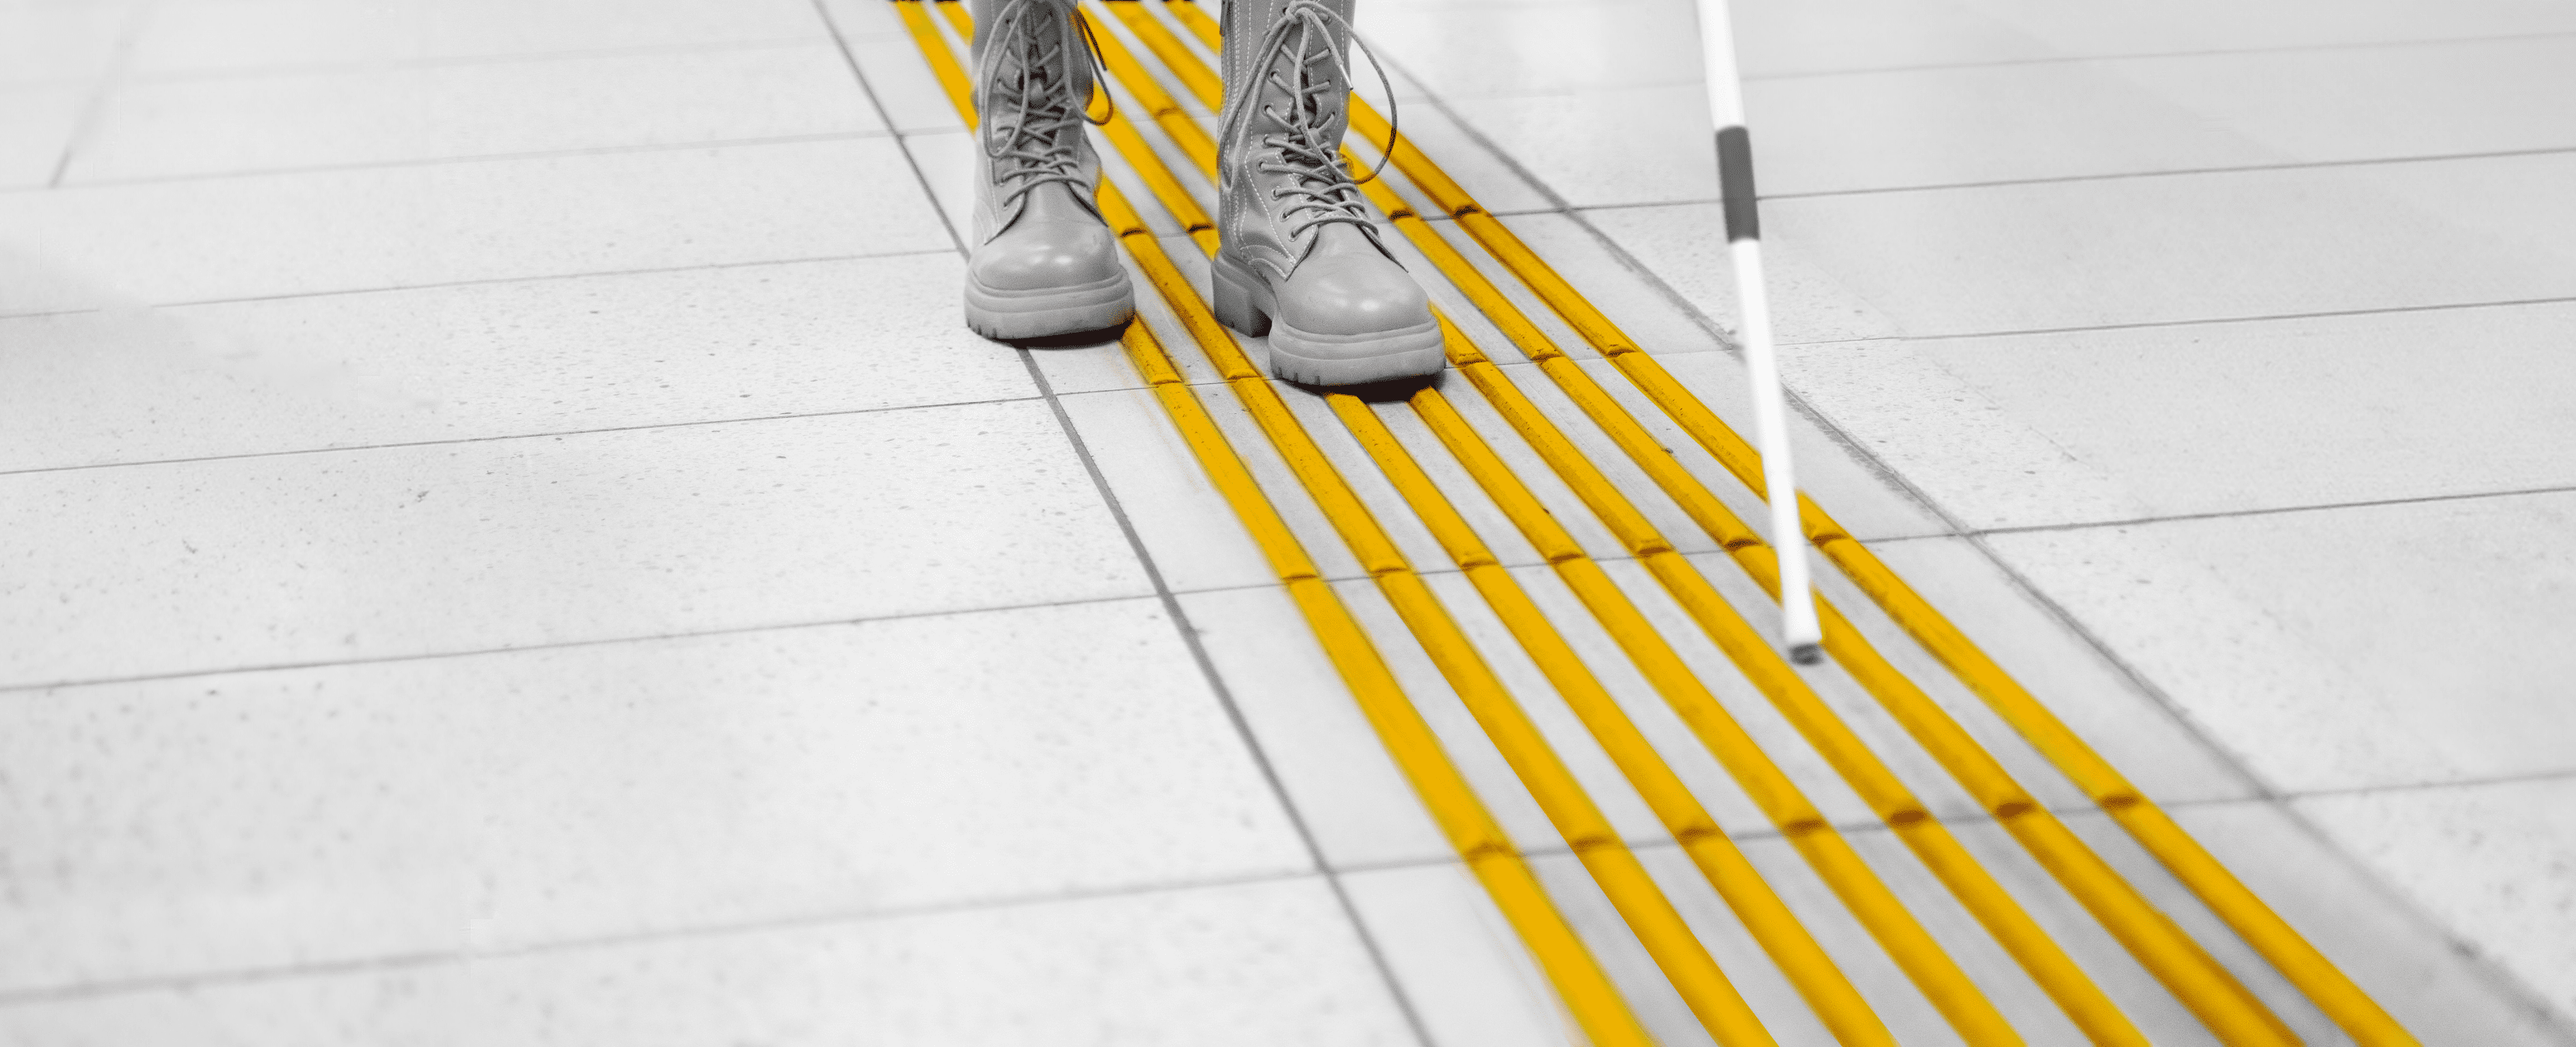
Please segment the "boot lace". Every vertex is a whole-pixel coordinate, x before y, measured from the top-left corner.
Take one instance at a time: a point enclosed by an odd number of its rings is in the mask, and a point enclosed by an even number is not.
[[[1356,186],[1377,176],[1377,170],[1354,182],[1335,140],[1326,140],[1331,114],[1346,101],[1337,96],[1336,84],[1348,85],[1351,71],[1332,42],[1335,26],[1351,32],[1352,43],[1367,57],[1386,94],[1389,135],[1377,166],[1382,168],[1397,139],[1397,110],[1388,78],[1377,58],[1343,17],[1319,0],[1290,0],[1259,46],[1254,67],[1265,71],[1262,77],[1249,80],[1225,108],[1230,118],[1220,132],[1220,140],[1232,140],[1247,129],[1257,107],[1253,104],[1265,86],[1276,86],[1289,93],[1287,112],[1260,106],[1259,113],[1285,129],[1260,137],[1265,159],[1255,169],[1261,173],[1290,175],[1292,180],[1271,190],[1272,199],[1286,202],[1280,214],[1292,239],[1320,226],[1338,223],[1356,226],[1374,242],[1378,235],[1364,208],[1365,198]],[[1275,68],[1289,54],[1296,59],[1284,69]]]
[[[993,17],[979,82],[989,86],[985,100],[983,150],[993,162],[996,182],[1010,189],[1000,202],[1005,208],[1040,186],[1057,183],[1084,187],[1079,149],[1083,123],[1105,125],[1116,113],[1106,91],[1095,92],[1109,102],[1107,111],[1096,121],[1049,77],[1066,47],[1063,35],[1046,33],[1043,21],[1057,9],[1049,0],[1013,0]],[[1089,23],[1077,10],[1067,12],[1082,41],[1086,60],[1101,77],[1106,75]]]

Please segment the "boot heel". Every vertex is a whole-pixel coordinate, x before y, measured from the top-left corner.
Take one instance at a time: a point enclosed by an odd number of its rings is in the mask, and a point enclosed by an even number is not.
[[[1255,304],[1254,291],[1246,282],[1251,278],[1234,275],[1221,259],[1212,264],[1213,312],[1220,323],[1242,334],[1256,337],[1266,335],[1271,327],[1271,318]]]

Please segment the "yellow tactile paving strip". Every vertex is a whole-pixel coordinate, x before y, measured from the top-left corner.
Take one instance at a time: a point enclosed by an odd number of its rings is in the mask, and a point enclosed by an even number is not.
[[[1772,1041],[1707,952],[1441,603],[1267,379],[1207,308],[1115,185],[1103,185],[1101,206],[1148,282],[1169,306],[1707,1032],[1723,1045]],[[1452,366],[2094,1043],[2149,1042],[2073,961],[1700,573],[1458,326],[1443,319]],[[1331,590],[1146,323],[1130,325],[1123,342],[1178,431],[1259,545],[1400,768],[1594,1043],[1646,1043],[1648,1036],[1388,671],[1373,641]],[[1405,402],[1954,1029],[1970,1044],[2018,1043],[2021,1037],[1514,473],[1489,443],[1435,388]],[[1894,1042],[1858,992],[1723,832],[1370,404],[1334,393],[1325,402],[1837,1040],[1849,1044]],[[1892,620],[1951,671],[2360,1044],[2415,1041],[2165,815],[1810,500],[1800,495],[1807,538]],[[2144,967],[2225,1044],[2297,1043],[2276,1015],[2006,773],[2004,766],[1822,600],[1827,652]],[[1123,115],[1140,111],[1212,184],[1216,146],[1196,119],[1109,24],[1121,27],[1210,113],[1222,105],[1222,83],[1175,25],[1214,53],[1217,23],[1189,0],[1092,0],[1093,21],[1112,80],[1126,99],[1101,131],[1149,193],[1204,252],[1217,247],[1214,223],[1171,166]],[[1777,597],[1774,552],[1383,179],[1364,189],[1388,219],[1514,347],[1756,583]],[[1760,495],[1759,457],[1731,430],[1497,220],[1410,145],[1399,145],[1391,165],[1739,481]],[[962,43],[971,33],[963,3],[896,0],[934,74],[973,125]],[[1385,141],[1386,124],[1354,98],[1354,136]]]

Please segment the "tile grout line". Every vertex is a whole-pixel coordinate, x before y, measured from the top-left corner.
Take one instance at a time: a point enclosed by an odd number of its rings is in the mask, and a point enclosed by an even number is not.
[[[1331,866],[1305,814],[1300,810],[1207,650],[1201,632],[1195,627],[1069,415],[1028,347],[1013,346],[1138,562],[1175,629],[1242,745],[1298,837],[1312,869],[1323,879],[1352,934],[1417,1044],[1429,1047],[1434,1043],[1426,1024],[1338,872]],[[884,116],[883,105],[822,0],[813,0],[814,8],[838,42],[855,79]],[[895,138],[935,209],[940,205],[903,134]],[[971,251],[951,226],[961,256],[971,257]]]
[[[138,305],[110,305],[10,313],[0,312],[0,323],[124,311],[171,309],[372,294],[387,294],[436,289],[591,278],[683,273],[722,269],[813,264],[950,253],[948,249],[928,248],[876,253],[842,254],[574,272],[476,278],[407,284],[146,303]]]
[[[1159,894],[1294,882],[1303,878],[1402,871],[1457,865],[1454,856],[1436,855],[1352,863],[1317,870],[1210,877],[984,899],[966,899],[866,911],[812,913],[738,922],[529,943],[509,947],[402,953],[309,963],[149,976],[116,981],[0,989],[0,1008],[198,988],[435,967],[685,941],[869,924],[921,917],[1123,899]],[[2183,809],[2236,805],[2262,805],[2264,801],[2231,798],[2181,801],[2172,806]],[[1563,857],[1573,853],[1568,847],[1552,845],[1530,848],[1531,857]],[[2559,772],[2498,780],[2504,782],[2576,778],[2576,772]],[[1668,839],[1637,843],[1641,849],[1679,849]],[[1884,825],[1874,822],[1849,827],[1858,832],[1888,832]],[[1983,821],[1980,815],[1941,819],[1957,825]],[[2542,1005],[2536,1013],[2556,1028],[2555,1015]],[[1738,838],[1778,840],[1777,834],[1747,833]],[[2394,788],[2474,787],[2484,782]],[[2335,795],[2381,791],[2366,789],[2301,795]],[[2072,813],[2100,814],[2088,804]]]
[[[1171,880],[1108,887],[930,903],[873,910],[811,913],[745,921],[536,942],[494,948],[398,953],[307,963],[154,975],[122,980],[0,989],[0,1008],[182,989],[434,967],[704,939],[868,924],[921,917],[1133,898],[1158,894],[1291,882],[1310,877],[1326,880],[1340,875],[1396,872],[1458,865],[1454,855],[1432,855],[1347,863],[1308,870]],[[2263,803],[2241,797],[2180,801],[2171,806],[2182,809]],[[1527,848],[1527,856],[1561,858],[1574,853],[1560,842]],[[1886,825],[1867,819],[1836,827],[1858,833],[1890,833]],[[1730,838],[1778,842],[1784,838],[1774,831],[1730,832]],[[1680,846],[1667,838],[1632,841],[1638,849],[1678,850]],[[2500,779],[2499,783],[2576,777],[2576,770]],[[1986,824],[1982,813],[1939,818],[1946,824]],[[2466,782],[2388,788],[2472,787],[2496,782]],[[2090,804],[2062,808],[2065,813],[2099,815]],[[2325,796],[2383,791],[2375,788],[2303,794]]]
[[[2200,326],[2261,323],[2291,320],[2384,316],[2446,311],[2555,305],[2576,303],[2576,296],[2551,296],[2532,298],[2394,306],[2262,315],[2207,317],[2059,327],[1892,336],[1897,340],[1912,342],[1938,342]],[[1885,340],[1876,338],[1841,339],[1846,343]],[[1818,342],[1798,344],[1818,345],[1835,343]]]
[[[318,660],[191,668],[120,676],[59,679],[0,684],[0,701],[17,694],[186,679],[480,657],[617,645],[696,640],[777,631],[816,629],[942,617],[1074,607],[1149,599],[1147,591],[1019,603],[972,605],[794,621],[786,621],[484,647],[473,647]],[[1258,588],[1257,584],[1207,587],[1190,592],[1224,592]]]
[[[1761,197],[1764,202],[2027,186],[2051,185],[2160,178],[2399,165],[2565,155],[2576,152],[2576,145],[2457,153],[2420,154],[2140,171],[2115,172],[1901,186],[1767,194]]]
[[[2534,783],[2576,780],[2576,768],[2537,771],[2480,778],[2467,778],[2291,791],[2284,794],[2287,800],[2327,799],[2404,792],[2424,792]]]
[[[99,76],[65,140],[62,150],[45,184],[0,192],[41,192],[59,188],[76,155],[101,119],[110,97],[124,81],[136,45],[145,27],[157,9],[158,0],[144,0],[129,11],[108,66]]]
[[[2525,149],[2381,156],[2262,164],[2108,172],[1962,182],[1901,185],[1761,194],[1759,201],[1773,202],[2048,185],[2330,169],[2558,156],[2576,152],[2576,145]],[[1601,203],[1563,204],[1564,210],[1601,211],[1718,204],[1723,201],[1715,195]]]
[[[365,452],[594,435],[598,434],[855,416],[861,415],[1026,402],[1039,398],[1032,395],[973,400],[899,404],[884,406],[709,419],[652,422],[582,429],[498,434],[437,439],[325,447],[259,451],[176,458],[117,461],[0,470],[0,478],[100,470],[235,461],[353,452]]]
[[[654,142],[500,153],[464,154],[401,159],[183,173],[86,180],[62,186],[58,172],[56,185],[0,189],[0,197],[49,191],[126,188],[362,171],[401,170],[453,165],[736,148],[892,138],[900,132],[891,127],[876,130],[836,131],[729,139],[707,139],[678,142]]]
[[[532,942],[492,948],[461,948],[138,977],[126,980],[0,989],[0,1008],[156,992],[427,968],[739,936],[864,925],[895,920],[997,910],[1124,899],[1160,894],[1291,882],[1320,874],[1313,871],[1281,871],[1070,890],[1044,894],[937,902],[883,909],[804,913],[741,921]]]
[[[804,37],[781,37],[708,43],[640,44],[609,48],[443,55],[351,61],[311,61],[244,67],[197,67],[134,75],[131,82],[153,84],[359,74],[387,71],[462,68],[664,55],[689,55],[831,46],[832,38],[820,34]]]
[[[2324,52],[2343,50],[2393,49],[2536,40],[2556,40],[2576,35],[2576,31],[2553,31],[2536,33],[2483,35],[2434,39],[2411,39],[2277,45],[2268,47],[2218,48],[2189,51],[2145,52],[2091,55],[2078,55],[1952,63],[1937,63],[1747,76],[1749,82],[1828,78],[1838,76],[1992,68],[2035,65],[2162,60]]]
[[[2346,50],[2403,49],[2475,44],[2557,40],[2576,35],[2576,29],[2516,34],[2495,34],[2433,39],[2406,39],[2299,44],[2195,50],[2056,55],[2043,57],[1956,62],[1940,62],[1744,75],[1746,84],[1922,72],[1938,72],[2043,65],[2068,65],[2327,52]],[[1456,97],[1468,101],[1565,97],[1589,93],[1641,90],[1698,85],[1698,79],[1665,79],[1646,82],[1585,85],[1533,91],[1480,92]],[[1474,7],[1472,3],[1441,6]]]
[[[2291,514],[2536,496],[2576,492],[2576,483],[2527,488],[2400,497],[2145,517],[2113,520],[2011,526],[1974,529],[1966,534],[1975,536],[2015,535],[2271,516]]]

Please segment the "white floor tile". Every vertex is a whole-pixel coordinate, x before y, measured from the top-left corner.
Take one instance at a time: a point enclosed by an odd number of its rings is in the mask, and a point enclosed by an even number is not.
[[[1644,204],[1716,199],[1717,177],[1704,90],[1694,84],[1593,90],[1581,93],[1523,97],[1469,97],[1449,102],[1460,118],[1517,161],[1548,190],[1578,207]],[[1723,236],[1715,225],[1711,235]]]
[[[653,48],[692,48],[818,39],[828,35],[810,3],[793,0],[718,2],[707,0],[454,0],[433,5],[398,3],[349,4],[333,0],[227,0],[217,3],[159,3],[134,47],[133,68],[141,75],[254,71],[301,67],[459,60]]]
[[[2212,805],[2174,810],[2174,819],[2361,988],[2426,1044],[2567,1044],[2569,1007],[2566,946],[2552,931],[2566,911],[2566,876],[2544,869],[2566,869],[2568,830],[2548,783],[2523,786],[2423,789],[2300,799],[2294,804],[2314,829],[2268,805]],[[2554,992],[2555,1021],[2533,1009],[2530,987]],[[2493,967],[2521,976],[2525,988],[2508,988]],[[2441,937],[2446,932],[2477,943],[2464,951]]]
[[[2106,466],[2080,459],[2036,418],[2020,417],[1998,396],[1952,372],[1925,342],[1890,339],[1788,346],[1781,366],[1788,387],[1843,436],[1944,512],[1971,529],[2039,522],[2113,521],[2143,518],[2152,514],[2141,497],[2114,479]],[[1837,517],[1853,527],[1842,497],[1825,497],[1809,463],[1817,458],[1801,454],[1799,479]],[[2044,369],[2024,377],[2061,388],[2061,372]]]
[[[13,850],[23,858],[0,918],[16,948],[0,961],[0,983],[18,991],[405,956],[466,954],[687,929],[887,912],[1292,872],[1309,866],[1306,849],[1157,603],[1145,600],[929,617],[722,636],[70,688],[0,696],[12,774]]]
[[[2557,4],[2512,0],[2365,0],[2361,2],[2307,0],[2247,5],[2218,0],[2154,3],[2131,0],[2077,10],[2039,0],[1958,0],[1958,4],[2008,25],[2065,55],[2099,55],[2196,51],[2307,48],[2576,32],[2576,14]]]
[[[885,0],[824,0],[822,7],[843,39],[855,41],[865,39],[906,36],[908,31],[897,10]]]
[[[1715,203],[1691,205],[1603,209],[1581,212],[1580,220],[1596,229],[1723,330],[1734,332],[1739,325],[1721,210]],[[1891,337],[1901,333],[1896,320],[1843,284],[1832,267],[1835,256],[1807,246],[1775,227],[1766,229],[1763,251],[1776,340],[1782,346]]]
[[[2418,503],[1990,536],[1987,541],[2009,563],[2270,784],[2297,792],[2566,772],[2576,746],[2563,719],[2548,713],[2570,668],[2564,588],[2572,566],[2560,538],[2572,496],[2556,494]]]
[[[974,237],[973,154],[977,139],[963,130],[906,134],[901,144],[914,165],[918,181],[925,186],[942,219],[953,235],[971,251]],[[1137,288],[1142,298],[1150,289],[1140,283]]]
[[[0,623],[21,641],[0,655],[0,682],[18,684],[403,655],[1137,595],[1146,587],[1130,551],[1045,405],[1021,402],[800,419],[36,474],[0,478],[7,530],[49,555],[22,568],[0,603]]]
[[[1168,587],[1177,592],[1272,585],[1277,574],[1230,505],[1209,482],[1206,473],[1153,394],[1141,389],[1063,395],[1060,400]]]
[[[1446,100],[1545,94],[1699,81],[1701,56],[1689,6],[1661,0],[1626,0],[1584,6],[1578,13],[1559,5],[1501,5],[1469,12],[1458,8],[1368,4],[1359,8],[1359,29],[1366,40]]]
[[[649,53],[192,80],[131,81],[110,93],[65,176],[65,184],[536,153],[876,132],[884,129],[833,43],[814,42],[773,47]]]
[[[1315,838],[1328,866],[1341,869],[1447,860],[1454,853],[1387,752],[1291,599],[1276,585],[1253,588],[1180,594],[1178,600],[1297,813]]]
[[[2564,932],[2576,902],[2576,886],[2567,873],[2576,863],[2576,815],[2570,814],[2576,781],[2555,779],[2319,796],[2296,800],[2295,805],[2325,836],[2454,936],[2470,944],[2469,954],[2501,969],[2556,1014],[2560,1036],[2576,1013],[2576,942]],[[2436,954],[2413,963],[2361,954],[2371,967],[2397,967],[2380,980],[2383,1003],[2422,1015],[2416,1028],[2454,1032],[2457,1042],[2510,1042],[2502,1037],[2474,1039],[2464,1034],[2474,1025],[2520,1027],[2520,1042],[2545,1042],[2532,1028],[2543,1021],[2506,998],[2475,1007],[2479,995],[2454,968],[2465,965],[2456,956]],[[2332,928],[2337,916],[2318,912],[2315,927]],[[2368,908],[2347,900],[2334,914]]]
[[[2576,156],[2551,155],[2323,169],[2251,172],[1772,201],[1765,209],[1766,231],[1804,250],[1805,260],[1918,336],[2064,328],[2520,300],[2576,295],[2576,250],[2539,232],[2576,222],[2576,211],[2555,187],[2576,171]]]
[[[1420,76],[1428,89],[1450,97],[1485,90],[1526,93],[1697,80],[1699,75],[1694,8],[1685,0],[1579,0],[1575,2],[1461,2],[1457,0],[1373,0],[1362,9],[1363,29]],[[1886,0],[1813,0],[1797,3],[1757,0],[1733,6],[1740,67],[1754,79],[1865,69],[2044,59],[2060,56],[2061,49],[2005,21],[1960,3]],[[1557,41],[1570,37],[1579,43],[1573,60],[1549,60]],[[1442,47],[1443,38],[1462,39],[1464,46]]]
[[[2564,34],[2541,38],[2105,62],[2103,68],[2188,110],[2217,117],[2221,127],[2300,161],[2322,161],[2565,148],[2576,143],[2576,108],[2568,89],[2576,84],[2576,40]],[[2447,12],[2435,21],[2447,28],[2456,22]],[[2564,17],[2564,30],[2576,30],[2576,17]]]
[[[0,190],[34,188],[49,185],[94,91],[86,84],[45,84],[0,88],[0,140]]]
[[[899,133],[964,131],[965,123],[928,64],[919,46],[909,36],[858,38],[848,41],[849,50],[877,103],[883,107],[886,118]]]
[[[2250,799],[2255,785],[2170,710],[2125,677],[2121,669],[2051,617],[2051,613],[1984,554],[1960,537],[1874,543],[1872,551],[2082,739],[2149,797],[2165,804]],[[1825,592],[1902,671],[1945,707],[2023,783],[2047,801],[2086,805],[2033,749],[1844,581],[1837,567],[1819,562],[1816,567]]]
[[[0,84],[61,82],[87,87],[110,70],[134,16],[135,6],[124,3],[69,3],[61,4],[14,4],[0,7]]]
[[[1956,0],[1811,0],[1807,2],[1752,0],[1734,8],[1738,61],[1748,79],[1824,74],[1862,70],[2042,60],[2064,56],[2066,48],[1969,3]],[[1666,13],[1658,21],[1668,33],[1690,33],[1696,24]],[[1665,0],[1668,9],[1684,5]]]
[[[0,1010],[0,1036],[72,1047],[259,1042],[289,1047],[367,1042],[409,1046],[471,1041],[503,1047],[611,1043],[653,1047],[729,1042],[817,1045],[859,1042],[949,1047],[1149,1047],[1209,1044],[1389,1047],[1414,1042],[1403,1018],[1329,891],[1314,881],[1298,880],[721,935],[40,1004]]]
[[[951,247],[895,142],[886,139],[851,140],[458,163],[63,190],[45,194],[0,194],[0,235],[14,246],[0,313],[25,313],[121,304],[201,301],[724,263],[941,250]]]
[[[2057,451],[2058,467],[2114,481],[2138,506],[2128,517],[2234,512],[2323,504],[2576,486],[2576,466],[2563,451],[2576,442],[2576,423],[2564,408],[2576,395],[2576,370],[2561,349],[2576,307],[2554,304],[1919,342],[1908,349],[1990,414],[1995,428],[2018,428],[2040,449]],[[1958,443],[1943,447],[1923,423],[1942,423],[1966,412],[1917,410],[1915,415],[1844,420],[1846,431],[1871,433],[1870,443],[1900,457],[1899,468],[1948,503],[1950,486],[1906,459],[1970,459]],[[1961,493],[1954,503],[1982,526],[2118,519],[2117,506],[2029,499],[1992,489]],[[1882,366],[1889,353],[1873,350],[1854,359],[1853,371]],[[2074,489],[2053,479],[2042,486],[2051,495]],[[1920,402],[1957,401],[1922,388]]]
[[[1441,863],[1343,874],[1342,884],[1433,1044],[1442,1047],[1574,1047],[1584,1040],[1513,930],[1472,875],[1457,864]]]
[[[2576,143],[2576,113],[2560,100],[2575,94],[2576,41],[2554,38],[2281,53],[2245,53],[1913,70],[1756,82],[1746,103],[1757,135],[1761,187],[1772,196],[1999,181],[2562,148]]]
[[[1757,158],[1757,183],[1766,197],[2020,180],[2269,165],[2304,159],[2231,120],[2230,98],[2255,93],[2259,85],[2239,83],[2237,94],[2189,104],[2127,74],[2159,69],[2153,62],[2052,62],[1803,77],[1754,82],[1747,89],[1746,111]],[[2278,76],[2276,55],[2208,60],[2236,62],[2250,78]],[[1703,144],[1677,126],[1661,129],[1671,151]],[[2372,156],[2410,153],[2396,135],[2375,138]],[[2336,85],[2319,80],[2314,91],[2332,93]],[[2270,93],[2285,93],[2283,84],[2272,82]]]
[[[2554,155],[2314,170],[2265,171],[1771,201],[1766,207],[1766,250],[1782,344],[1894,335],[1929,336],[2552,298],[2576,294],[2576,253],[2533,231],[2560,224],[2561,200],[2549,190],[2575,161]],[[1733,324],[1715,206],[1594,210],[1583,215],[1727,327]],[[1641,181],[1616,174],[1629,161],[1581,160],[1614,198]]]
[[[1014,352],[975,336],[958,322],[953,298],[963,265],[946,254],[499,283],[0,320],[0,335],[18,361],[0,400],[0,471],[519,435],[1021,398],[1038,395]]]

